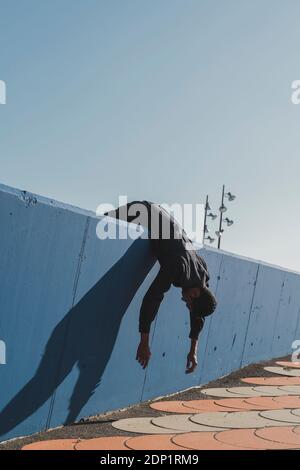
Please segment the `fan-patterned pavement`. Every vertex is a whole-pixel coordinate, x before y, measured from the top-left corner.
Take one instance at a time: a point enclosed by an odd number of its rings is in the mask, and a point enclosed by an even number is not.
[[[275,374],[271,377],[247,377],[242,379],[239,387],[202,388],[202,399],[185,401],[171,400],[157,401],[150,404],[151,409],[165,413],[161,416],[135,417],[117,420],[112,423],[113,428],[121,430],[125,435],[87,439],[58,439],[35,442],[24,446],[22,450],[170,450],[249,450],[300,449],[300,368],[297,362],[280,361],[270,367],[265,367],[265,371]]]

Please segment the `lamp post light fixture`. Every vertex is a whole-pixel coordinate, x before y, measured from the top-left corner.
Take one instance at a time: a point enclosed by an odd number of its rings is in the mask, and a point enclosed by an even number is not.
[[[230,192],[225,193],[225,185],[223,185],[222,190],[222,194],[221,205],[219,208],[220,215],[219,218],[219,230],[215,232],[217,237],[218,237],[218,249],[220,249],[222,235],[224,231],[223,226],[223,214],[227,211],[227,207],[225,206],[224,201],[225,197],[227,198],[229,202],[233,202],[236,198],[237,197]],[[234,222],[233,220],[230,220],[227,216],[224,220],[226,223],[228,227],[232,226]]]
[[[236,196],[229,192],[225,194],[225,198],[226,196],[230,202],[234,201],[236,198]]]
[[[210,236],[209,236],[204,239],[207,240],[208,240],[211,245],[215,240],[215,238],[213,238]]]
[[[218,217],[215,213],[214,215],[212,212],[208,214],[207,217],[209,217],[213,220],[214,220]]]
[[[234,221],[227,218],[224,219],[224,220],[226,223],[228,227],[229,227],[233,225]]]
[[[222,230],[216,231],[215,233],[218,238],[220,238],[221,237],[223,232],[224,232],[223,228]]]

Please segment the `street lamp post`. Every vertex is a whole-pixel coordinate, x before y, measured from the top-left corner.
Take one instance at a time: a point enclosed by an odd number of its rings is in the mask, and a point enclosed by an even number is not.
[[[225,186],[226,185],[223,185],[222,190],[222,194],[221,205],[219,209],[220,213],[219,226],[218,240],[218,249],[220,249],[222,232],[223,213],[227,210],[225,206],[224,205]]]
[[[218,249],[220,249],[222,235],[224,231],[223,226],[223,215],[227,210],[227,208],[224,203],[224,197],[228,198],[228,201],[231,202],[235,200],[236,196],[231,193],[232,192],[225,193],[225,185],[223,185],[222,188],[222,194],[221,205],[219,209],[220,214],[219,223],[219,229],[216,233],[216,234],[218,238]],[[228,227],[232,226],[234,222],[235,221],[228,219],[230,218],[226,217],[225,222],[226,222]]]

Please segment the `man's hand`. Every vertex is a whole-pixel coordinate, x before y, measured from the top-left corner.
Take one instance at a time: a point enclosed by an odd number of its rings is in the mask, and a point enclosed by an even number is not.
[[[149,335],[143,334],[141,336],[141,340],[137,350],[136,359],[141,365],[144,370],[147,366],[151,356],[151,352],[150,350],[148,341]]]
[[[197,359],[197,353],[198,341],[195,339],[191,339],[191,346],[190,351],[187,357],[186,373],[188,374],[194,372],[198,364]]]
[[[193,352],[189,352],[188,356],[187,357],[186,373],[188,374],[194,372],[198,364],[197,359],[197,355]]]

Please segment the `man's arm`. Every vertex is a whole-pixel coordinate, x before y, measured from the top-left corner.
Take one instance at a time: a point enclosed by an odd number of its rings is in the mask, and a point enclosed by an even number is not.
[[[191,340],[191,344],[189,353],[187,357],[186,373],[192,373],[198,365],[197,358],[198,338],[201,331],[204,325],[205,319],[201,317],[197,317],[190,312],[190,333],[189,337]]]
[[[161,268],[159,272],[147,292],[143,300],[140,312],[139,323],[139,331],[141,334],[141,340],[137,352],[136,359],[144,369],[148,364],[151,354],[149,346],[149,336],[151,324],[157,314],[160,305],[166,292],[171,288],[171,274],[165,269]]]
[[[202,278],[203,280],[203,284],[207,286],[205,287],[209,287],[209,280],[210,278],[207,265],[204,259],[199,255],[197,255],[203,268]]]
[[[189,338],[192,340],[198,340],[199,335],[203,328],[205,320],[204,317],[201,317],[197,316],[191,312],[190,313],[190,331]]]
[[[151,324],[156,316],[157,312],[166,292],[170,289],[172,281],[171,276],[166,269],[161,268],[159,272],[145,295],[143,300],[140,312],[139,323],[139,332],[149,334],[150,330]]]

